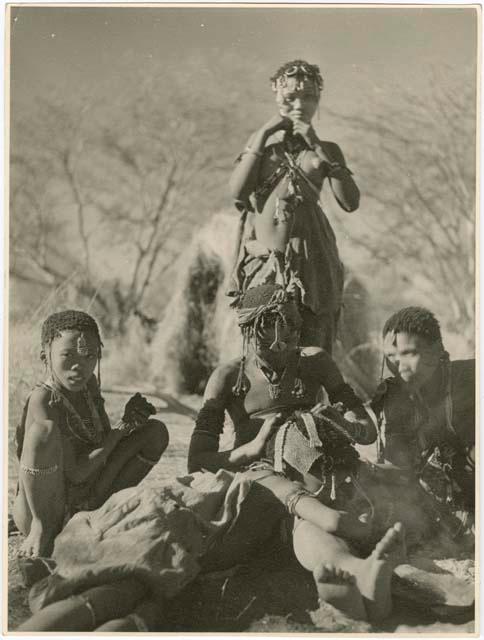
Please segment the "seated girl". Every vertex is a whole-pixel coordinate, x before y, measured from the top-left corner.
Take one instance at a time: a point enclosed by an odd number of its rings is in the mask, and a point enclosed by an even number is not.
[[[20,552],[20,557],[49,556],[52,550],[53,541],[66,519],[79,510],[99,507],[112,493],[137,484],[158,461],[168,444],[168,433],[164,423],[148,418],[156,410],[137,393],[127,404],[122,419],[112,426],[105,411],[99,384],[94,372],[100,361],[102,344],[97,323],[90,315],[81,311],[68,310],[52,314],[43,323],[41,337],[41,357],[46,369],[46,377],[33,391],[27,401],[17,433],[19,468],[18,488],[13,510],[13,517],[18,528],[26,537]]]

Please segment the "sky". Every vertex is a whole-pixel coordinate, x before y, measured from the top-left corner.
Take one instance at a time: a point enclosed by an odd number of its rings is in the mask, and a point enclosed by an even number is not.
[[[26,100],[55,86],[59,91],[75,92],[81,87],[88,90],[115,76],[121,80],[128,69],[149,70],[150,65],[162,63],[171,66],[191,57],[201,57],[210,52],[222,61],[228,56],[234,56],[247,63],[247,72],[258,65],[265,65],[269,75],[285,61],[295,58],[303,58],[320,65],[326,83],[336,100],[351,99],[355,88],[384,86],[390,91],[403,84],[425,91],[430,69],[449,66],[461,70],[474,69],[477,53],[477,13],[470,7],[425,7],[403,8],[394,5],[381,8],[357,7],[266,8],[260,7],[101,7],[17,6],[12,9],[11,34],[11,81],[14,100]]]

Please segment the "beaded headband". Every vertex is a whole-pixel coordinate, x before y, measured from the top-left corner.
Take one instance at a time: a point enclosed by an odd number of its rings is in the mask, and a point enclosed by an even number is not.
[[[304,85],[308,83],[312,84],[316,94],[319,94],[323,88],[323,80],[317,65],[312,65],[302,60],[296,60],[282,66],[271,79],[271,85],[274,92],[278,91],[278,89],[286,87],[290,78],[296,79],[296,90],[304,89]]]

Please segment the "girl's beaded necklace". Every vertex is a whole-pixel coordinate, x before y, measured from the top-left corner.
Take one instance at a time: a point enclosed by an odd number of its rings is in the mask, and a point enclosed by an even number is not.
[[[104,430],[102,421],[90,391],[86,388],[80,392],[89,410],[89,416],[82,417],[64,392],[61,386],[52,377],[42,385],[46,388],[54,392],[61,402],[66,410],[66,423],[69,430],[73,436],[85,443],[90,444],[98,445],[102,443],[104,435]]]

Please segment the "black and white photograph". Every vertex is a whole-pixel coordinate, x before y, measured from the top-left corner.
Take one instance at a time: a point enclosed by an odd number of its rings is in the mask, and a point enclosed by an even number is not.
[[[8,368],[5,395],[4,463],[8,466],[8,486],[4,487],[4,546],[8,553],[3,633],[172,633],[431,635],[476,636],[476,614],[476,230],[479,211],[478,137],[481,5],[459,4],[30,4],[6,5],[6,183],[7,287],[5,293]]]

